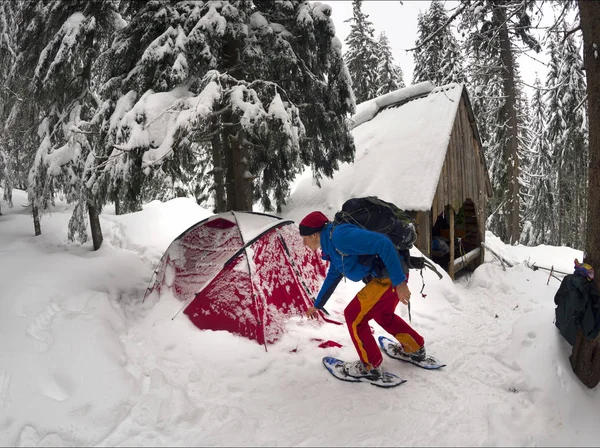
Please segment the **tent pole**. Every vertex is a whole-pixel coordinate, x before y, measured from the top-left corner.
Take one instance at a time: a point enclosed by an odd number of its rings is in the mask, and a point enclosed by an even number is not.
[[[244,240],[242,232],[241,232],[238,219],[234,211],[231,212],[235,219],[237,224],[237,228],[240,233],[240,239],[242,240],[244,251],[246,258],[250,278],[252,278],[251,266],[250,266],[248,253],[247,252],[247,246]],[[262,319],[261,320],[257,313],[256,318],[261,326],[263,334],[263,344],[266,352],[268,352],[266,341],[264,323]],[[258,313],[258,309],[256,297],[254,293],[254,289],[251,280],[250,282],[251,292],[255,307],[256,312]]]
[[[188,305],[189,300],[186,300],[183,305],[171,319],[172,320],[174,320],[177,315]],[[195,296],[196,295],[192,296],[195,297]]]

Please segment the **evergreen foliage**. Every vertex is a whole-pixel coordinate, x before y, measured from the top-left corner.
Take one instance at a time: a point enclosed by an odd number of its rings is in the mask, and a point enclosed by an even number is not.
[[[362,0],[353,0],[353,17],[346,21],[351,23],[350,32],[345,41],[348,48],[344,56],[352,81],[352,86],[355,98],[357,103],[361,103],[377,96],[378,86],[378,69],[380,60],[378,44],[374,36],[374,28],[372,22],[368,20],[368,16],[362,10]]]
[[[554,167],[552,148],[548,140],[548,131],[546,127],[547,117],[547,109],[542,92],[542,84],[537,76],[534,84],[535,90],[532,98],[530,128],[531,138],[529,159],[530,163],[529,169],[522,171],[527,179],[526,188],[524,218],[524,223],[522,233],[522,243],[533,246],[541,244],[553,244],[554,226],[554,196],[556,181],[556,174]]]
[[[555,188],[556,193],[555,212],[556,230],[552,244],[582,247],[585,240],[587,183],[588,163],[587,123],[585,111],[586,86],[579,49],[572,34],[564,40],[556,34],[549,41],[550,63],[546,81],[548,112],[548,136],[549,144],[554,150],[554,170],[557,174]]]
[[[28,3],[24,8],[26,14],[31,14],[40,20],[36,44],[29,46],[30,36],[23,39],[23,52],[26,70],[34,70],[28,90],[35,96],[39,115],[42,121],[38,129],[39,144],[29,176],[28,191],[31,203],[42,212],[47,210],[55,192],[62,192],[69,203],[75,204],[74,213],[69,223],[68,238],[84,242],[88,239],[86,214],[89,206],[101,209],[106,200],[96,185],[98,153],[97,125],[92,121],[99,102],[93,88],[94,65],[98,55],[105,50],[116,29],[122,22],[117,10],[117,2],[113,0],[64,2],[60,0],[45,3]]]
[[[468,67],[474,109],[485,147],[485,154],[491,178],[494,194],[489,204],[488,228],[506,242],[517,243],[520,235],[520,194],[519,155],[523,153],[522,143],[523,134],[519,129],[522,125],[524,112],[519,110],[523,105],[521,98],[522,87],[519,83],[518,65],[515,60],[516,40],[539,52],[540,46],[531,33],[531,14],[534,4],[533,0],[508,0],[502,3],[490,0],[473,3],[463,0],[464,10],[459,30],[466,35],[466,51],[470,56]]]
[[[465,73],[463,67],[463,58],[461,49],[449,26],[442,27],[449,19],[442,0],[433,0],[427,12],[419,14],[418,18],[417,29],[418,36],[414,53],[414,59],[413,84],[425,81],[430,81],[435,85],[440,86],[450,83],[465,83]],[[424,41],[435,32],[434,37],[426,42]]]
[[[104,121],[107,147],[113,148],[107,167],[110,177],[109,195],[120,200],[126,210],[139,208],[140,202],[156,195],[164,178],[171,184],[183,183],[200,167],[200,172],[224,175],[228,209],[251,208],[252,200],[260,199],[265,210],[283,206],[292,180],[304,164],[310,164],[316,177],[331,176],[339,162],[353,159],[354,147],[345,116],[354,110],[349,76],[341,55],[341,45],[335,37],[330,7],[305,1],[283,2],[183,2],[151,1],[146,4],[117,37],[106,57],[107,65],[102,94],[106,99]],[[192,185],[193,189],[206,191],[206,183],[217,191],[217,183],[201,178],[202,184]],[[245,182],[253,183],[249,197],[238,187]]]
[[[517,121],[518,135],[517,133],[518,149],[518,185],[519,207],[519,229],[521,229],[524,221],[529,183],[530,179],[528,175],[532,164],[531,149],[533,138],[531,127],[532,121],[532,113],[528,97],[524,89],[520,74],[521,73],[517,72],[516,81],[516,91],[517,95],[516,99]],[[516,64],[517,68],[520,65]]]
[[[406,87],[404,82],[402,69],[394,63],[394,61],[387,36],[382,32],[380,35],[378,43],[379,49],[379,63],[377,71],[377,82],[376,80],[377,89],[376,96],[381,95]]]
[[[12,76],[12,72],[15,60],[17,56],[16,49],[16,44],[14,41],[14,31],[16,27],[17,13],[16,3],[11,2],[0,2],[0,123],[5,123],[7,119],[13,104],[18,101],[16,94],[11,91],[8,81]],[[3,198],[12,208],[12,190],[15,185],[15,174],[12,165],[16,145],[14,145],[6,131],[6,129],[0,128],[0,185],[3,189]]]

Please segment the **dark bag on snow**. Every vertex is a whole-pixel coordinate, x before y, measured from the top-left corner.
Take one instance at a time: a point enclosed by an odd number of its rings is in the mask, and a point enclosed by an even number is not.
[[[598,291],[594,283],[579,275],[569,274],[564,277],[554,299],[556,305],[555,314],[555,324],[561,334],[571,345],[575,344],[577,333],[580,329],[587,340],[593,339],[598,335],[600,328],[600,299]]]

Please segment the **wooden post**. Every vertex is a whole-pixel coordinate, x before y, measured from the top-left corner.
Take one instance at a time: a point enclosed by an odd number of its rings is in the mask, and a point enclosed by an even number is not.
[[[449,211],[450,235],[449,234],[450,243],[449,266],[449,275],[452,280],[454,280],[455,272],[454,260],[455,248],[454,238],[455,232],[455,213],[453,208],[454,207],[450,206],[448,207]]]
[[[417,213],[416,222],[418,229],[418,233],[417,240],[415,244],[418,249],[424,254],[429,257],[431,256],[431,227],[432,227],[430,223],[431,219],[431,211],[427,211],[425,212],[421,211]]]
[[[553,265],[552,265],[549,276],[547,282],[547,286],[549,283],[549,281],[551,277],[553,274],[554,268],[553,270]]]

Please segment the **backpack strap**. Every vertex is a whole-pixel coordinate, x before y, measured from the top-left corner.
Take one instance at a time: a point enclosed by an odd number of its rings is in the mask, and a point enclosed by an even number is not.
[[[347,254],[345,254],[337,249],[337,248],[333,243],[332,238],[332,234],[335,227],[339,224],[338,222],[334,220],[330,229],[329,233],[329,237],[332,246],[335,250],[341,256],[342,260],[342,275],[344,278],[344,283],[346,278],[344,268],[344,256],[350,256]]]
[[[332,239],[332,235],[333,231],[338,224],[340,224],[336,221],[333,221],[329,233],[329,238],[332,244],[332,245],[336,251],[336,252],[342,256],[342,258],[345,256],[349,256],[349,254],[346,254],[338,250],[336,246],[333,244]]]

